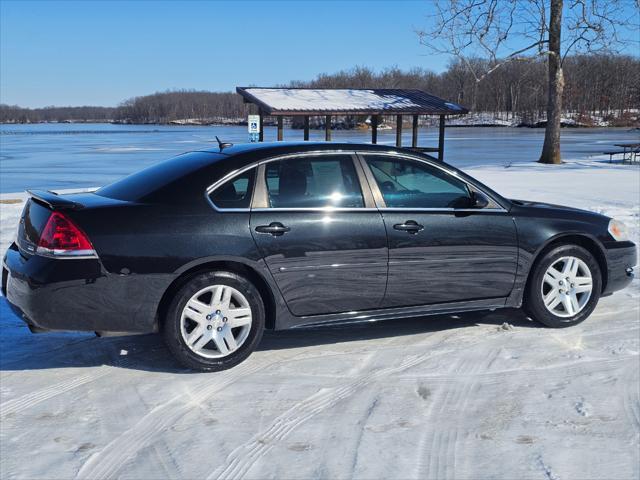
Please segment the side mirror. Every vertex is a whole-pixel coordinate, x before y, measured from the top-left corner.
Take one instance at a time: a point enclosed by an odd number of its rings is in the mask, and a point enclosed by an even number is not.
[[[474,191],[472,194],[472,208],[481,209],[485,208],[489,205],[490,201],[488,197],[483,193],[482,192]]]

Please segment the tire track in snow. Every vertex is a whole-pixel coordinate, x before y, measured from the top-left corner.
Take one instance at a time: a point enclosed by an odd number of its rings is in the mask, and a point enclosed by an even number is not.
[[[157,460],[157,462],[162,468],[163,478],[174,479],[180,479],[185,477],[179,464],[175,459],[174,454],[167,446],[166,442],[162,442],[160,445],[156,444],[153,448],[153,452]]]
[[[212,381],[212,375],[204,375],[208,379],[190,388],[198,390],[195,394],[189,393],[180,395],[154,408],[146,414],[132,427],[114,439],[101,450],[90,456],[77,473],[76,478],[113,478],[126,463],[137,455],[140,450],[152,443],[154,437],[168,428],[191,410],[193,406],[206,400],[212,395],[231,384],[250,375],[295,357],[298,353],[292,350],[285,354],[273,355],[265,361],[254,356],[233,369],[215,374]]]
[[[206,478],[209,480],[231,478],[241,478],[263,457],[279,442],[285,438],[300,425],[362,389],[374,381],[389,375],[401,372],[419,364],[432,357],[431,353],[426,353],[405,358],[399,365],[378,370],[362,376],[347,384],[340,387],[324,388],[296,404],[273,421],[268,428],[255,435],[247,442],[237,447],[227,456],[226,464],[219,467]]]
[[[417,478],[450,478],[449,470],[455,467],[455,445],[457,441],[457,429],[448,428],[444,430],[433,425],[428,434],[431,438],[430,447],[427,453],[428,458],[425,471],[418,471]],[[477,374],[484,370],[493,359],[488,360],[486,356],[481,362],[471,358],[461,363],[462,369],[458,368],[449,374],[457,378],[461,369],[465,377],[470,376],[472,381],[463,383],[455,382],[449,385],[444,398],[440,403],[440,407],[436,416],[437,422],[441,419],[449,417],[456,414],[466,402],[469,391],[474,387],[478,380]],[[424,457],[425,451],[419,452],[420,458]],[[424,466],[424,461],[418,464]]]
[[[445,433],[442,429],[434,427],[447,412],[447,409],[455,395],[458,384],[454,383],[440,396],[443,397],[439,404],[439,408],[435,416],[436,421],[431,424],[431,428],[428,432],[425,438],[427,443],[431,439],[429,450],[427,455],[426,474],[428,478],[442,478],[445,473],[446,463],[442,457],[442,445],[448,443],[449,439],[442,439]],[[472,362],[468,361],[461,362],[455,370],[459,369],[461,365],[465,368]],[[423,468],[425,467],[424,462],[420,461],[418,464]],[[421,478],[422,471],[418,471],[417,478]],[[422,460],[424,454],[421,450],[419,458]]]
[[[40,403],[50,399],[56,396],[67,392],[85,384],[96,380],[105,376],[108,372],[105,367],[97,373],[81,375],[72,379],[54,384],[38,391],[23,395],[19,397],[0,404],[0,418],[4,419],[8,416],[28,409]]]
[[[637,379],[630,378],[628,379],[623,379],[624,383],[624,391],[622,397],[624,410],[630,423],[634,425],[640,436],[640,394]]]
[[[469,358],[463,361],[456,368],[452,368],[447,372],[446,377],[456,379],[469,377],[469,381],[462,383],[458,381],[444,383],[446,390],[438,395],[438,402],[439,408],[430,417],[429,427],[418,443],[418,457],[416,463],[416,478],[455,478],[455,463],[460,431],[459,419],[461,415],[458,413],[466,410],[470,397],[486,370],[492,365],[499,353],[500,349],[491,349],[485,352],[484,358],[480,359]],[[442,418],[451,418],[453,415],[454,421],[445,421],[445,430],[437,426]],[[428,379],[429,375],[422,378]],[[427,462],[423,461],[426,456]]]
[[[477,398],[474,394],[484,376],[502,352],[502,348],[497,348],[487,351],[484,359],[480,362],[476,362],[472,380],[464,384],[463,388],[460,392],[456,404],[456,409],[452,411],[455,420],[452,422],[453,436],[453,441],[451,444],[451,451],[448,455],[447,464],[451,466],[452,470],[450,478],[455,478],[456,474],[455,470],[456,466],[456,454],[459,446],[458,439],[462,433],[463,429],[462,421],[463,415],[457,413],[459,411],[463,413],[468,411],[468,407],[471,399]]]
[[[452,338],[458,337],[458,340],[461,340],[456,332],[444,332],[436,342],[432,344],[427,343],[432,339],[432,335],[428,335],[426,340],[421,338],[417,343],[409,345],[398,341],[395,345],[395,349],[411,347],[429,347],[432,354],[430,359],[434,359],[440,356],[450,353],[449,351],[441,351],[437,352],[434,350],[443,345]],[[423,413],[423,418],[428,418],[430,414],[439,403],[443,390],[440,390],[430,396],[428,405],[427,412]],[[459,367],[460,359],[454,356],[448,366],[448,370],[451,371]],[[484,339],[472,341],[471,346],[485,341]],[[350,475],[353,476],[355,471],[356,462],[355,461]],[[357,458],[361,443],[359,440],[356,445],[360,445],[355,453]],[[426,435],[421,435],[419,442],[425,441]],[[416,468],[417,471],[422,471],[423,465]],[[423,458],[419,457],[416,462],[420,463]],[[418,380],[422,380],[422,377],[418,377]],[[376,349],[377,353],[381,349]],[[432,383],[428,385],[432,388]],[[419,448],[420,452],[424,449]],[[376,403],[378,397],[376,397]]]
[[[547,380],[552,377],[577,377],[591,374],[595,372],[615,370],[620,368],[620,362],[628,360],[636,355],[612,359],[605,358],[574,362],[562,362],[537,368],[523,369],[503,369],[492,371],[486,371],[499,354],[501,349],[494,349],[489,351],[483,361],[475,361],[470,372],[465,370],[471,360],[464,361],[461,368],[451,369],[446,373],[434,375],[426,375],[420,378],[427,381],[431,379],[446,380],[443,384],[448,390],[434,399],[441,407],[430,416],[432,419],[431,428],[418,442],[418,458],[416,462],[416,478],[436,478],[440,479],[455,478],[455,463],[457,444],[462,429],[461,415],[451,420],[451,416],[465,411],[475,389],[480,382],[485,383],[505,374],[513,374],[520,375],[528,379],[543,377]],[[628,391],[623,397],[627,414],[631,422],[636,421],[637,409],[639,405],[636,392]],[[450,429],[444,430],[438,426],[439,420],[448,418],[444,423]],[[427,461],[422,460],[427,455]]]
[[[585,374],[584,367],[589,366],[589,373],[604,372],[622,367],[620,363],[639,356],[636,354],[630,354],[628,355],[623,355],[613,358],[596,358],[587,360],[583,359],[552,364],[536,368],[509,368],[491,371],[479,371],[474,373],[454,374],[445,373],[439,374],[426,374],[415,378],[435,380],[440,382],[455,383],[460,381],[468,377],[472,378],[476,376],[483,379],[483,382],[495,384],[501,382],[500,376],[507,375],[521,375],[530,378],[535,378],[542,377],[546,379],[558,377],[564,378],[566,376]],[[556,372],[553,370],[561,370]]]
[[[41,403],[59,395],[63,394],[88,383],[98,380],[112,373],[114,368],[126,368],[135,362],[129,357],[124,358],[116,360],[112,365],[104,365],[98,368],[95,372],[86,374],[56,383],[37,391],[29,393],[7,401],[0,404],[0,419],[4,419],[8,416],[27,410]]]
[[[455,357],[446,372],[439,374],[425,374],[415,378],[431,386],[433,391],[434,385],[440,386],[431,397],[431,404],[425,418],[428,425],[417,442],[417,457],[415,463],[415,478],[447,478],[447,465],[453,465],[451,461],[455,462],[456,449],[458,440],[458,428],[452,431],[438,427],[439,422],[451,412],[455,415],[461,401],[466,405],[470,393],[493,363],[499,354],[500,350],[489,349],[480,361],[472,357],[465,358]],[[465,344],[464,349],[468,350],[476,346],[490,342],[496,338],[483,338]],[[470,376],[470,380],[461,385],[461,380]],[[460,352],[464,348],[460,345],[456,351]]]

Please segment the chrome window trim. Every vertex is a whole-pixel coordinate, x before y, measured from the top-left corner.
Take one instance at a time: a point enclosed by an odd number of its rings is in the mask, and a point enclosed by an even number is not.
[[[455,171],[450,170],[436,161],[426,159],[413,155],[410,153],[389,151],[383,152],[362,151],[356,150],[357,155],[361,161],[362,168],[364,169],[379,210],[382,211],[419,211],[462,212],[508,212],[494,196],[489,194],[473,182],[470,182],[463,178]],[[438,169],[464,183],[468,189],[470,185],[475,189],[484,194],[496,204],[501,208],[488,208],[478,209],[468,208],[464,209],[446,208],[423,208],[401,207],[387,207],[382,194],[366,160],[366,155],[387,156],[424,163],[430,166]]]
[[[489,212],[507,212],[507,210],[500,208],[481,208],[483,209],[475,208],[450,208],[446,207],[440,208],[423,208],[401,207],[381,207],[377,209],[382,212],[387,211],[419,212],[423,211],[428,212],[472,212],[476,213]]]
[[[282,207],[257,207],[250,210],[254,212],[279,211],[310,212],[334,213],[335,212],[369,212],[371,211],[376,212],[380,210],[375,207],[292,207],[288,208]]]

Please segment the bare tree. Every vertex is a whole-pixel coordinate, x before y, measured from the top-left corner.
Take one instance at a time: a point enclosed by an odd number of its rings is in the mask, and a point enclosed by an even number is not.
[[[560,134],[563,92],[565,81],[563,71],[564,62],[570,52],[583,52],[594,53],[613,52],[626,41],[618,35],[621,27],[638,28],[638,15],[629,17],[628,8],[639,10],[640,0],[635,0],[633,4],[626,0],[527,0],[435,0],[435,27],[430,31],[419,31],[420,42],[435,52],[451,54],[461,60],[472,74],[476,82],[480,82],[508,64],[543,57],[547,59],[547,123],[544,143],[539,162],[560,164]],[[488,58],[488,62],[473,61],[478,58]]]

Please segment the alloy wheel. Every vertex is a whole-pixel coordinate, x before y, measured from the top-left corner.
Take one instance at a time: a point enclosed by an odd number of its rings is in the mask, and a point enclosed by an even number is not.
[[[543,278],[541,288],[542,299],[547,310],[556,316],[564,318],[573,317],[585,308],[591,296],[593,285],[593,280],[591,272],[586,263],[578,257],[568,256],[555,260],[548,268]]]
[[[200,356],[207,358],[219,358],[228,356],[242,346],[248,337],[252,323],[252,312],[247,298],[238,290],[227,285],[218,285],[207,286],[193,295],[186,304],[181,314],[181,333],[184,341],[190,350]]]

